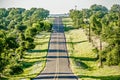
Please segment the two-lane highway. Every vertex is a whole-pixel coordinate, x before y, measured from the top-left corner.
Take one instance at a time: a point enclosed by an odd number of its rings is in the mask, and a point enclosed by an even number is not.
[[[46,66],[44,70],[34,79],[32,80],[77,80],[77,78],[72,72],[69,66],[69,61],[66,45],[66,41],[64,33],[64,28],[62,24],[62,18],[55,18],[54,24],[52,28],[53,32],[52,34],[51,32],[51,36],[49,44],[49,48],[47,58]]]

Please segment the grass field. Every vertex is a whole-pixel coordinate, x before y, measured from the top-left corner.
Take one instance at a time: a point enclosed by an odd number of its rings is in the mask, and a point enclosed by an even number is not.
[[[120,80],[120,67],[118,66],[109,66],[111,67],[104,65],[104,67],[102,68],[98,68],[98,62],[96,60],[95,55],[96,57],[95,53],[92,52],[93,46],[92,48],[92,44],[88,42],[87,38],[83,30],[81,29],[74,29],[72,30],[68,31],[70,32],[66,32],[67,45],[69,56],[70,54],[70,61],[71,67],[74,73],[78,76],[80,80]]]
[[[68,26],[72,26],[73,24],[72,19],[70,18],[63,18],[62,20],[64,25]]]
[[[62,22],[64,26],[64,31],[66,31],[66,32],[74,29],[72,19],[70,18],[62,18]]]
[[[36,77],[43,69],[45,67],[46,59],[47,52],[48,48],[48,44],[50,36],[50,33],[43,32],[39,34],[38,34],[35,39],[35,43],[36,45],[35,49],[29,51],[25,54],[24,58],[21,63],[22,63],[24,71],[22,74],[12,76],[6,77],[9,78],[4,80],[30,80],[30,78]]]
[[[53,24],[54,20],[54,18],[48,18],[45,20]]]

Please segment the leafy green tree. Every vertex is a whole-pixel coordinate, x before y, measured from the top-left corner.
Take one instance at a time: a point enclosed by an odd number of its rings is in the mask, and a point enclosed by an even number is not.
[[[2,42],[4,42],[2,38],[0,38],[0,55],[1,53],[2,52],[4,48],[2,47],[4,47],[4,43]]]
[[[101,38],[102,30],[102,26],[101,22],[96,19],[97,18],[94,14],[91,18],[92,30],[94,33],[100,37],[100,50],[102,50],[102,43]],[[102,57],[101,53],[99,53],[99,57],[100,63],[99,62],[100,65],[98,66],[102,67],[103,63],[102,65]]]
[[[6,43],[6,48],[9,49],[16,49],[18,46],[16,39],[17,38],[11,37],[10,36],[6,38],[6,42],[5,45]]]
[[[90,20],[92,25],[92,30],[96,35],[100,35],[102,30],[102,26],[101,22],[97,20],[95,15],[93,15]]]
[[[27,28],[27,26],[23,25],[16,25],[16,29],[20,31],[20,32],[24,32]]]
[[[18,24],[13,20],[12,19],[8,25],[8,29],[14,29],[16,24]]]
[[[31,37],[26,37],[26,39],[25,40],[29,42],[34,42],[34,39]]]
[[[103,56],[104,56],[104,59],[105,57],[107,63],[109,64],[107,65],[118,65],[120,62],[119,56],[120,57],[118,46],[119,48],[120,46],[120,36],[119,38],[120,32],[120,5],[118,4],[114,4],[109,11],[105,6],[95,4],[93,5],[88,9],[76,10],[70,10],[70,16],[74,23],[74,26],[78,26],[82,28],[88,28],[83,26],[85,26],[85,24],[84,20],[90,20],[90,27],[92,31],[91,30],[92,34],[93,34],[99,37],[100,39],[100,45],[99,56],[100,64],[101,64]],[[102,40],[108,44],[108,46],[104,49],[106,50],[102,50]]]
[[[120,5],[116,5],[116,4],[112,6],[110,11],[109,14],[105,15],[106,16],[102,19],[103,21],[102,22],[104,26],[103,31],[102,37],[104,41],[105,41],[109,44],[108,45],[105,49],[104,52],[105,50],[107,63],[109,65],[118,65],[120,62],[120,58],[119,60],[120,54],[119,53],[119,49],[118,49],[120,45],[120,39],[119,34],[120,34],[119,19],[119,10],[120,8],[119,7]]]
[[[16,74],[20,72],[20,74],[22,70],[19,64],[20,64],[19,61],[22,57],[23,58],[25,52],[28,50],[35,48],[34,40],[34,36],[39,32],[44,30],[45,31],[49,31],[50,28],[49,28],[51,24],[42,22],[47,16],[48,18],[49,12],[49,11],[45,9],[41,8],[32,8],[28,10],[27,10],[23,8],[10,8],[6,9],[4,8],[0,8],[0,73],[2,72],[6,74],[9,73],[11,75],[12,75]],[[6,70],[9,68],[10,71]],[[5,67],[8,66],[9,64],[9,67]]]
[[[120,6],[119,4],[115,4],[111,7],[110,12],[119,12]]]
[[[93,14],[99,11],[101,11],[105,13],[109,12],[108,11],[108,9],[104,6],[95,4],[91,6],[90,9],[93,13]]]
[[[0,45],[1,43],[0,48],[0,52],[2,52],[4,48],[3,44],[4,46],[4,38],[5,36],[4,31],[0,30]]]
[[[46,31],[50,31],[52,27],[53,26],[49,23],[45,21],[43,22],[44,24],[44,30]]]
[[[29,27],[31,28],[26,29],[25,33],[25,37],[26,36],[34,37],[37,33],[37,29],[33,27]]]
[[[30,14],[30,10],[26,10],[22,13],[23,21],[27,21],[31,15]]]
[[[0,18],[6,17],[8,15],[8,11],[4,8],[0,8]]]
[[[72,19],[74,23],[74,26],[77,28],[82,27],[81,24],[83,24],[83,12],[78,10],[72,10],[74,9],[70,10],[70,16]]]
[[[39,30],[39,32],[42,31],[43,26],[41,25],[39,24],[41,23],[33,23],[32,27],[36,28],[38,32]]]
[[[26,42],[26,45],[25,46],[27,50],[32,49],[36,48],[35,47],[35,44],[34,43]]]

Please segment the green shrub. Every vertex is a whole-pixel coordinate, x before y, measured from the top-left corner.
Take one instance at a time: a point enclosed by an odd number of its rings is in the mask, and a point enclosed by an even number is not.
[[[19,74],[23,72],[23,68],[22,70],[21,66],[17,65],[13,65],[15,66],[11,66],[10,69],[11,69],[10,74],[12,75]]]
[[[8,75],[10,75],[11,69],[8,68],[8,69],[3,70],[3,74],[7,76]]]
[[[119,51],[116,47],[114,48],[109,52],[107,54],[107,64],[110,65],[118,65],[120,61],[119,60],[118,55],[119,57]]]

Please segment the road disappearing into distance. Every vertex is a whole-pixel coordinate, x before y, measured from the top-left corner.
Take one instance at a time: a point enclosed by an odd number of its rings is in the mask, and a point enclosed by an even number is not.
[[[77,77],[73,74],[71,69],[70,68],[69,63],[69,59],[66,46],[66,39],[64,33],[64,28],[62,24],[62,18],[56,17],[58,18],[55,18],[54,24],[52,28],[53,32],[52,31],[49,44],[49,48],[47,58],[46,66],[45,69],[35,78],[31,80],[77,80]]]

